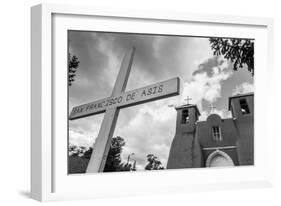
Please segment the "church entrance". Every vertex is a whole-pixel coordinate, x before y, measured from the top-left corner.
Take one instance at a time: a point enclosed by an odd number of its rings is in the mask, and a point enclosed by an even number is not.
[[[209,155],[207,160],[206,163],[206,167],[223,167],[234,166],[234,164],[232,160],[229,156],[229,155],[222,151],[218,150]]]

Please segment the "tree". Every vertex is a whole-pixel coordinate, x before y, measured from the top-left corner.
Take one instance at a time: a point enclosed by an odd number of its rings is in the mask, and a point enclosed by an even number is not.
[[[158,160],[158,157],[152,154],[148,154],[147,157],[148,164],[145,166],[145,170],[162,170],[165,168],[162,165],[161,161]]]
[[[119,136],[115,137],[113,137],[111,141],[111,145],[108,154],[104,170],[104,172],[124,171],[135,171],[135,165],[130,164],[129,162],[125,163],[122,163],[121,152],[122,154],[123,146],[125,146],[125,142],[123,138]],[[70,151],[72,155],[70,156],[77,156],[83,159],[87,159],[88,161],[90,160],[93,149],[91,146],[87,151],[84,147],[80,147],[78,148],[75,146],[71,145],[69,148],[69,152]],[[73,152],[74,149],[80,152]],[[83,151],[83,155],[79,155],[82,153]],[[84,171],[86,171],[86,168],[84,168]]]
[[[70,174],[85,173],[88,163],[89,159],[83,157],[87,151],[86,147],[80,146],[78,146],[70,144],[69,147],[68,151],[69,149],[68,167],[68,171]]]
[[[69,147],[69,156],[75,157],[73,156],[79,156],[79,157],[84,155],[85,151],[86,151],[86,147],[81,146],[79,147],[75,145],[70,144]]]
[[[231,61],[233,64],[233,68],[236,72],[239,68],[243,68],[244,65],[247,65],[249,73],[250,71],[253,77],[254,75],[254,41],[252,40],[247,39],[221,38],[216,38],[214,37],[209,39],[211,45],[211,49],[214,50],[214,55],[223,55],[226,59]]]
[[[90,159],[93,149],[91,146],[89,149],[84,152],[83,158]]]
[[[71,86],[73,81],[75,80],[76,73],[80,62],[79,62],[77,57],[74,54],[72,57],[70,53],[68,56],[68,85]]]
[[[124,170],[125,166],[120,163],[122,162],[121,155],[122,151],[122,147],[125,146],[125,142],[123,138],[119,136],[112,138],[111,146],[110,147],[107,158],[104,170],[104,172],[122,171],[122,167]]]

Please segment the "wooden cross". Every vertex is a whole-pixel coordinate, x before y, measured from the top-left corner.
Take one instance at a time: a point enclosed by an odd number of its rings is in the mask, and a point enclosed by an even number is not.
[[[209,108],[211,108],[211,109],[210,113],[214,113],[213,112],[216,107],[214,106],[213,105],[211,102]]]
[[[189,104],[189,100],[193,100],[192,99],[191,97],[190,99],[188,95],[186,99],[183,99],[187,101],[187,106]]]
[[[135,48],[132,48],[125,56],[122,62],[111,96],[106,98],[85,104],[74,107],[71,112],[69,119],[72,120],[80,118],[105,112],[104,118],[97,138],[93,147],[93,151],[86,171],[87,173],[98,172],[103,172],[111,142],[114,131],[116,124],[120,108],[128,107],[147,102],[169,97],[179,95],[179,88],[180,82],[179,78],[175,78],[161,82],[150,85],[145,87],[130,91],[126,92],[125,91],[129,76],[133,60],[133,57],[135,52]]]

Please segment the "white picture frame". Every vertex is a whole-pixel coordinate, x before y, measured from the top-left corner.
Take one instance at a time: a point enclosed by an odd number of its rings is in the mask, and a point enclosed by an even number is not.
[[[141,194],[199,191],[253,187],[262,187],[273,186],[273,160],[269,157],[273,156],[273,139],[274,131],[270,130],[269,118],[266,112],[269,102],[263,100],[263,94],[270,95],[268,91],[273,87],[271,80],[273,69],[273,46],[272,37],[273,21],[267,18],[188,14],[184,13],[165,13],[142,11],[115,10],[103,8],[95,8],[84,6],[78,6],[47,4],[41,4],[31,8],[31,48],[32,52],[31,69],[32,76],[31,93],[32,97],[31,102],[32,113],[31,118],[31,194],[32,198],[41,201],[66,200]],[[68,176],[65,167],[66,151],[63,145],[65,140],[56,138],[60,133],[66,140],[67,114],[59,108],[67,107],[67,102],[61,101],[67,98],[66,88],[67,82],[65,69],[57,69],[65,66],[67,56],[65,36],[67,29],[90,30],[111,31],[132,31],[138,33],[156,33],[185,34],[187,26],[192,26],[192,30],[198,36],[214,36],[218,35],[240,37],[253,37],[257,40],[255,47],[255,114],[260,117],[255,119],[255,166],[223,169],[189,169],[154,172],[121,173],[82,175],[76,175]],[[153,180],[155,184],[148,187],[144,182]],[[154,24],[159,24],[160,30],[155,30]],[[163,30],[168,27],[173,28],[172,30]],[[118,181],[114,177],[118,174]],[[119,22],[118,26],[115,21]]]

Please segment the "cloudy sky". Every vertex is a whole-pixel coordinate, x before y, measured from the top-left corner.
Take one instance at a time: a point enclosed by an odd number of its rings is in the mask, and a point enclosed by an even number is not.
[[[134,153],[132,159],[137,160],[137,169],[143,169],[146,162],[146,155],[151,153],[159,157],[164,166],[166,166],[170,146],[175,133],[176,111],[167,105],[180,105],[187,102],[183,100],[188,96],[192,98],[190,102],[197,105],[201,113],[200,120],[205,120],[210,113],[210,104],[217,107],[212,111],[226,118],[231,116],[227,109],[228,97],[237,93],[244,93],[253,91],[253,78],[246,68],[238,71],[232,71],[232,65],[222,57],[214,57],[209,43],[208,38],[190,37],[145,35],[92,32],[69,31],[69,52],[78,57],[80,62],[75,81],[69,89],[69,104],[70,112],[73,106],[83,104],[110,96],[123,58],[126,52],[135,45],[136,51],[126,91],[138,88],[174,77],[181,77],[181,95],[119,110],[120,111],[114,135],[124,137],[126,143],[122,155],[124,162],[129,154]],[[69,126],[69,140],[71,144],[88,147],[93,145],[98,134],[104,114],[97,115],[70,121]]]

